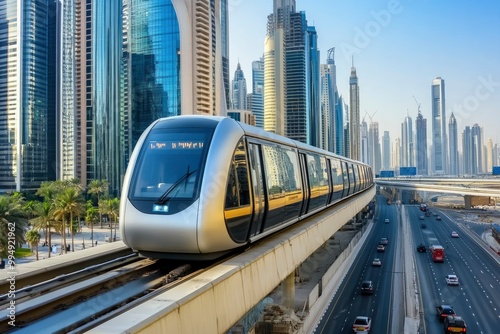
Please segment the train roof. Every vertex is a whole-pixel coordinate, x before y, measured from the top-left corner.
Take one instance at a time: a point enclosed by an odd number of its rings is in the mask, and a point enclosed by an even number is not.
[[[173,116],[159,119],[158,121],[171,120],[185,118],[189,118],[202,120],[205,119],[218,122],[229,121],[239,125],[246,135],[261,139],[296,147],[296,148],[306,150],[337,157],[343,160],[353,162],[364,164],[364,163],[357,161],[351,159],[304,143],[270,132],[264,130],[264,129],[241,122],[235,120],[229,117],[223,116],[195,115],[182,115],[180,116]]]
[[[343,156],[325,150],[320,148],[309,145],[299,141],[293,140],[289,138],[269,132],[257,127],[244,123],[235,121],[239,124],[247,135],[251,135],[257,137],[282,143],[297,147],[297,148],[312,151],[323,154],[332,155],[344,160],[352,162],[360,163],[365,164],[361,162],[353,160]]]

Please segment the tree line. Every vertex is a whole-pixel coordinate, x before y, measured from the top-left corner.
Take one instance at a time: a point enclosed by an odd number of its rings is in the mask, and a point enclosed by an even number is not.
[[[103,216],[107,216],[111,233],[110,242],[116,240],[116,228],[119,216],[119,198],[109,198],[109,182],[105,180],[92,180],[86,188],[81,187],[79,179],[43,182],[35,194],[36,199],[27,200],[23,193],[15,192],[8,194],[0,195],[0,258],[4,260],[8,256],[9,233],[9,224],[13,223],[15,227],[14,238],[18,247],[27,241],[36,252],[36,257],[38,261],[38,247],[42,236],[40,232],[43,231],[44,239],[44,245],[48,245],[48,257],[50,257],[52,248],[51,237],[52,232],[60,233],[62,242],[61,255],[68,252],[67,236],[71,235],[71,251],[74,251],[74,237],[81,229],[81,223],[82,217],[91,228],[91,236],[92,246],[94,246],[94,224],[100,223],[100,227],[103,228]]]

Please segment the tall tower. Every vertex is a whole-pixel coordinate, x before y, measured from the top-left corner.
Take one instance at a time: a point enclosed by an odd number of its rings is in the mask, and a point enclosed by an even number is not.
[[[228,4],[228,0],[220,0],[220,26],[221,34],[220,45],[222,66],[223,84],[223,90],[226,101],[226,109],[230,109],[230,94],[229,87],[230,89],[229,78],[230,77],[229,70],[229,25]]]
[[[286,135],[286,118],[285,114],[286,108],[286,92],[287,94],[286,84],[285,61],[286,63],[285,41],[286,33],[290,25],[290,13],[295,11],[295,0],[275,0],[273,7],[273,14],[268,16],[267,29],[264,46],[264,130],[276,133],[280,135]]]
[[[452,112],[449,119],[449,151],[450,155],[449,172],[450,175],[459,175],[458,156],[458,134],[457,123],[455,117]]]
[[[387,170],[391,168],[391,147],[390,136],[389,131],[384,131],[384,133],[382,137],[382,170]]]
[[[264,129],[306,143],[317,145],[320,136],[316,133],[319,126],[319,53],[317,49],[317,36],[315,28],[307,26],[306,16],[304,12],[296,12],[295,0],[274,0],[273,13],[268,16],[267,32],[265,42],[264,65]]]
[[[413,167],[415,166],[414,162],[413,135],[412,119],[408,114],[401,126],[402,131],[401,134],[401,167]]]
[[[395,170],[399,171],[399,169],[401,161],[401,141],[399,137],[397,138],[395,138],[393,145],[392,165]]]
[[[381,150],[379,136],[379,123],[371,121],[369,125],[369,131],[368,140],[369,144],[368,146],[370,151],[369,154],[369,160],[371,160],[371,165],[374,170],[373,172],[376,174],[379,174],[381,169]]]
[[[252,63],[252,91],[251,106],[250,108],[253,113],[255,117],[257,127],[264,128],[264,103],[263,99],[264,93],[264,61],[262,57],[260,60],[254,61]]]
[[[321,91],[320,86],[320,53],[317,40],[318,38],[316,30],[314,26],[307,26],[306,35],[306,63],[305,61],[306,73],[306,125],[307,143],[312,146],[321,147],[321,137],[320,100]]]
[[[432,157],[434,168],[433,173],[438,175],[447,174],[447,159],[448,155],[447,150],[446,120],[445,107],[445,81],[440,77],[438,77],[432,81],[431,93],[432,115],[432,140],[433,152]]]
[[[56,62],[60,31],[58,33],[56,20],[60,18],[56,2],[28,0],[8,0],[2,2],[0,13],[0,44],[3,48],[0,52],[0,154],[1,158],[0,171],[0,192],[32,190],[38,189],[42,182],[56,179],[56,170],[60,167],[56,155],[56,141],[57,125],[56,100],[57,78],[60,73],[57,69]]]
[[[415,150],[417,173],[420,175],[427,175],[428,173],[427,140],[427,119],[423,118],[420,109],[418,115],[416,119],[416,141]]]
[[[369,149],[368,134],[368,125],[364,119],[361,123],[360,130],[360,135],[361,139],[360,144],[360,160],[365,163],[367,164],[371,164],[371,156],[368,155],[371,153]]]
[[[335,107],[335,118],[335,153],[343,156],[347,156],[346,150],[346,146],[348,146],[348,142],[344,134],[344,126],[345,128],[344,116],[347,112],[348,107],[346,105],[342,96],[338,94],[338,90],[335,95],[337,100]]]
[[[337,93],[336,80],[336,68],[334,60],[334,48],[330,48],[327,53],[327,63],[321,65],[321,71],[320,75],[321,85],[320,101],[321,117],[321,138],[322,148],[335,153],[336,137],[335,109],[338,102],[336,100]]]
[[[474,124],[471,129],[472,145],[472,168],[473,176],[484,172],[483,167],[483,133],[482,129],[478,124]]]
[[[470,126],[465,126],[464,130],[462,134],[462,153],[463,157],[462,158],[463,163],[462,172],[465,175],[472,175],[473,173],[472,161],[473,153],[473,146],[472,139],[471,130]]]
[[[237,68],[234,74],[234,78],[232,82],[232,109],[241,110],[247,110],[247,91],[246,80],[243,72],[241,69],[240,63],[238,63]]]
[[[354,67],[354,63],[352,63],[350,78],[349,82],[350,92],[349,99],[350,97],[349,110],[350,114],[349,119],[349,128],[350,154],[348,157],[355,160],[361,160],[361,155],[360,148],[361,150],[360,135],[360,114],[359,97],[359,93],[358,78],[356,72],[356,68]]]
[[[491,138],[489,138],[486,145],[486,168],[485,172],[487,173],[491,173],[492,172],[492,168],[494,165],[494,159],[493,161],[494,153],[493,155],[494,149],[493,142]]]

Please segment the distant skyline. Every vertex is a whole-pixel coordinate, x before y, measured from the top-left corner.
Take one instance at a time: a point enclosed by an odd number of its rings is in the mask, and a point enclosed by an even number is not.
[[[331,0],[296,0],[296,11],[305,11],[308,24],[316,27],[321,63],[326,63],[327,49],[334,47],[339,92],[347,101],[349,94],[349,78],[352,55],[359,79],[361,120],[380,122],[380,132],[390,131],[391,141],[401,136],[401,125],[408,114],[414,121],[418,114],[417,100],[424,118],[431,119],[431,87],[433,78],[442,77],[446,83],[446,123],[454,112],[460,138],[464,127],[476,124],[484,128],[485,142],[491,137],[494,143],[500,143],[500,134],[497,130],[500,117],[500,2],[482,2],[478,3],[447,1],[437,2],[429,0],[372,1],[354,0],[347,1]],[[229,51],[231,80],[239,60],[247,82],[248,92],[251,92],[251,63],[263,55],[267,16],[273,12],[273,0],[229,0]]]

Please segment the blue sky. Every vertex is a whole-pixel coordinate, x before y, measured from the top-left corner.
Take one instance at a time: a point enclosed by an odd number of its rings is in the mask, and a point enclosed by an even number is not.
[[[464,126],[477,123],[484,128],[485,142],[491,137],[495,143],[500,143],[500,1],[404,0],[380,1],[376,0],[296,0],[297,11],[305,11],[308,24],[316,27],[322,63],[326,63],[326,51],[335,46],[335,59],[338,73],[337,82],[340,93],[348,100],[348,84],[352,54],[359,79],[361,115],[369,122],[370,116],[379,123],[380,133],[390,130],[391,140],[400,136],[400,126],[408,112],[414,121],[418,113],[416,100],[420,103],[423,116],[428,119],[428,135],[431,130],[431,81],[439,76],[445,80],[446,94],[446,118],[453,111],[458,123],[459,139]],[[231,81],[239,59],[248,85],[251,85],[251,62],[262,57],[267,17],[273,11],[273,0],[228,0],[229,6],[230,66]]]

